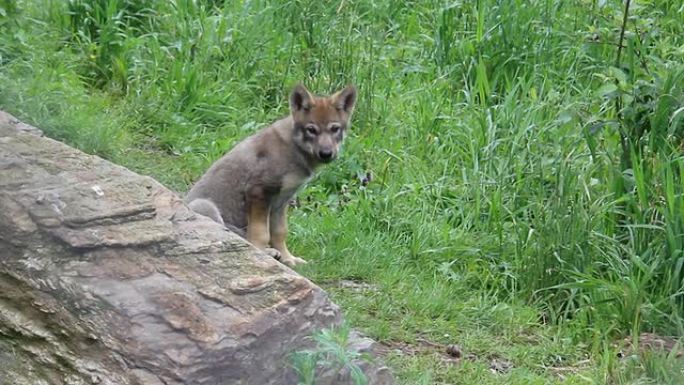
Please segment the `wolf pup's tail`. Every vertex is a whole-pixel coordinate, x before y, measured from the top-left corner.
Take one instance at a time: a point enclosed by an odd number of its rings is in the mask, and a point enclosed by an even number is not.
[[[218,208],[211,200],[202,198],[197,198],[188,203],[188,207],[193,211],[198,214],[203,215],[222,225],[231,231],[235,233],[241,237],[245,238],[245,231],[236,227],[231,224],[225,223]]]

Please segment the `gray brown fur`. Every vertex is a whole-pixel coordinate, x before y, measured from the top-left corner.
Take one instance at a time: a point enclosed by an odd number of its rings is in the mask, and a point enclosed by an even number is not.
[[[271,124],[236,145],[233,149],[212,165],[187,195],[186,201],[191,209],[200,214],[205,215],[233,230],[261,249],[273,248],[282,262],[292,266],[305,261],[292,255],[288,250],[285,241],[287,229],[287,205],[298,189],[312,177],[317,166],[335,159],[348,128],[356,99],[356,88],[350,86],[328,97],[315,97],[303,85],[297,85],[290,95],[290,115]]]

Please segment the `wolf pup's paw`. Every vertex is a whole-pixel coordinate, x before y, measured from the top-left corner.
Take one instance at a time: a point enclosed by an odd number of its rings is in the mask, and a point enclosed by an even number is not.
[[[291,267],[293,267],[297,265],[302,265],[306,263],[309,263],[304,260],[291,254],[289,255],[284,255],[280,257],[280,262],[281,262]]]
[[[293,267],[299,264],[305,264],[308,262],[307,261],[301,258],[288,254],[286,255],[281,255],[280,262],[285,264],[291,267]]]
[[[290,267],[293,267],[299,264],[305,264],[308,262],[301,258],[292,255],[288,253],[286,254],[281,253],[279,250],[272,248],[267,248],[263,250],[270,256],[284,264]]]
[[[266,248],[262,250],[271,257],[275,259],[280,261],[282,256],[281,252],[278,250],[274,248]]]

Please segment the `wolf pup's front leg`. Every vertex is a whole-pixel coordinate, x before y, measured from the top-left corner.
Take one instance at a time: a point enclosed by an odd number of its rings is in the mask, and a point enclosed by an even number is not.
[[[269,218],[269,202],[262,187],[255,186],[246,193],[247,216],[247,227],[246,236],[247,240],[259,249],[266,249],[269,245],[270,241]]]
[[[299,264],[308,263],[303,259],[292,255],[288,249],[286,243],[286,238],[288,229],[287,224],[287,209],[288,205],[285,204],[281,207],[276,207],[271,210],[270,215],[270,226],[271,246],[280,253],[280,261],[285,264],[292,267]]]

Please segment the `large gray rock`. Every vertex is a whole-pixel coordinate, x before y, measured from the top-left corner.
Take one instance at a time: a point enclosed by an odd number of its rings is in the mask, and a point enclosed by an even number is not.
[[[320,288],[212,221],[189,211],[178,196],[151,179],[41,136],[39,131],[0,111],[0,384],[297,384],[296,376],[290,365],[290,353],[311,346],[310,336],[314,331],[341,323],[339,310]],[[377,364],[361,364],[373,384],[391,384],[392,379],[388,369]],[[318,383],[349,383],[348,372],[327,370]],[[355,338],[350,345],[373,349],[369,341]]]

